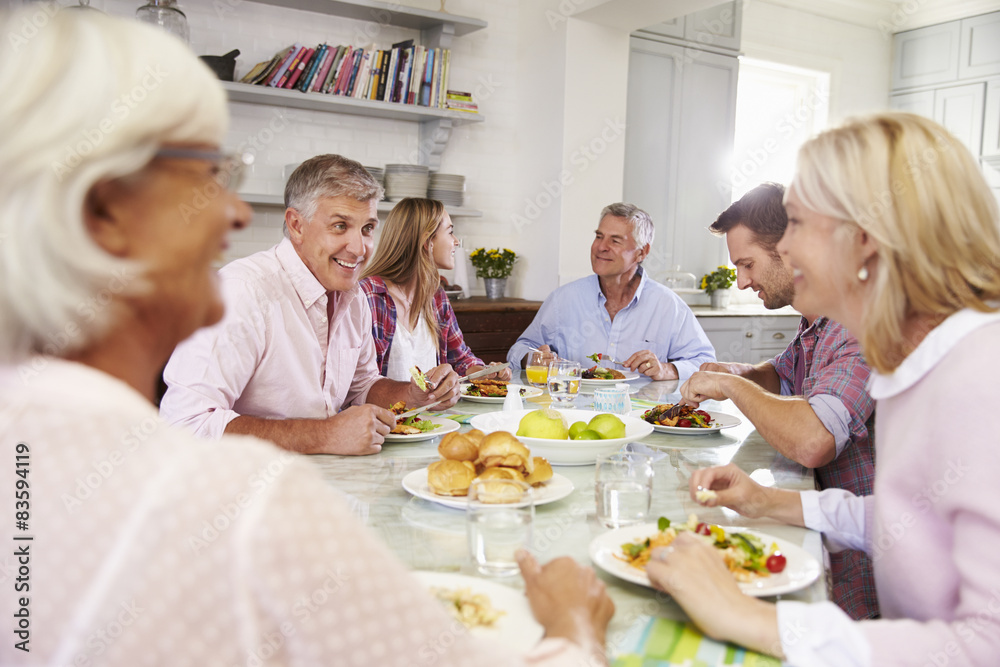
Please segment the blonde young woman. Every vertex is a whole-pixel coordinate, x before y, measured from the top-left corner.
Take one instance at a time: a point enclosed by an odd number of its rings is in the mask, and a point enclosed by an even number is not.
[[[448,363],[461,376],[484,369],[486,365],[467,347],[448,298],[440,284],[439,269],[454,269],[455,249],[458,245],[451,220],[442,203],[436,200],[408,198],[398,202],[388,216],[375,253],[359,284],[367,295],[373,316],[373,333],[381,374],[391,379],[404,380],[410,378],[410,368],[417,366],[424,370]],[[510,380],[510,369],[505,369],[494,376],[504,380]]]
[[[681,539],[655,553],[648,570],[653,583],[671,594],[708,634],[780,656],[797,665],[996,665],[1000,649],[1000,415],[1000,232],[997,203],[970,152],[940,125],[909,113],[885,113],[851,121],[806,143],[800,151],[797,172],[785,198],[790,224],[777,248],[794,271],[797,306],[838,320],[859,339],[874,373],[870,391],[877,400],[875,495],[860,498],[842,490],[795,492],[762,487],[734,466],[698,470],[690,479],[691,498],[701,486],[719,494],[705,504],[726,506],[748,516],[764,516],[822,531],[831,550],[863,549],[872,556],[882,620],[853,622],[831,603],[763,602],[742,595],[710,548],[695,539]]]
[[[0,44],[0,126],[18,130],[0,133],[0,440],[3,444],[0,484],[22,528],[11,514],[2,532],[7,556],[19,552],[22,588],[6,573],[0,608],[4,631],[1,665],[410,665],[419,660],[439,666],[602,663],[604,631],[614,608],[593,571],[564,558],[542,566],[522,553],[527,596],[547,637],[524,656],[457,630],[450,615],[376,536],[357,520],[344,498],[304,459],[257,438],[227,435],[211,443],[163,422],[152,402],[159,371],[177,344],[198,329],[219,322],[224,309],[213,266],[231,231],[248,225],[252,211],[235,193],[244,162],[219,151],[228,123],[225,90],[185,44],[156,28],[96,12],[47,12],[32,2],[24,11],[0,15],[0,35],[18,36],[29,25],[32,35]]]

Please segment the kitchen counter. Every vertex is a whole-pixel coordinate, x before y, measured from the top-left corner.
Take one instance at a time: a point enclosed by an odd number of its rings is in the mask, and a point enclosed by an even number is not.
[[[707,306],[690,306],[696,317],[765,317],[769,316],[778,317],[801,317],[800,313],[790,306],[772,310],[767,309],[761,304],[740,304],[721,309],[713,309]]]
[[[452,572],[478,576],[468,556],[464,512],[410,496],[401,486],[402,477],[437,460],[438,437],[425,441],[406,444],[386,444],[380,454],[368,457],[314,456],[310,458],[330,484],[347,495],[358,516],[377,533],[402,561],[413,569]],[[640,441],[662,455],[654,464],[654,515],[683,520],[692,512],[708,522],[757,528],[801,546],[823,563],[820,534],[764,520],[749,520],[725,509],[700,507],[688,498],[688,478],[696,469],[733,462],[762,483],[790,489],[813,489],[812,472],[776,453],[730,401],[718,403],[708,401],[704,407],[741,417],[743,424],[711,435],[686,436],[654,433]],[[570,479],[576,488],[568,498],[536,508],[534,553],[544,562],[565,554],[589,565],[588,547],[593,539],[607,530],[596,519],[593,465],[574,467],[554,466],[554,471]],[[647,588],[627,583],[598,570],[617,608],[608,633],[609,650],[622,641],[624,632],[645,614],[684,620],[684,612],[667,596]],[[632,383],[633,399],[670,403],[678,399],[677,382],[649,382],[644,379]],[[462,400],[445,414],[475,414],[500,410],[500,404],[484,404]],[[824,577],[809,587],[784,597],[806,601],[826,600]],[[520,576],[497,580],[516,588],[524,588]],[[592,396],[582,394],[576,399],[579,408],[590,408]],[[525,402],[525,407],[547,402],[547,395]]]

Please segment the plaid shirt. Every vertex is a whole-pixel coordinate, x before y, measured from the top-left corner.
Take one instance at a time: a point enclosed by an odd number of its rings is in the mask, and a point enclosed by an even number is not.
[[[459,375],[465,375],[469,366],[480,365],[485,366],[485,362],[475,356],[465,342],[449,300],[443,289],[439,287],[434,295],[434,308],[439,326],[437,364],[449,363]],[[395,305],[387,290],[385,283],[380,277],[372,276],[360,281],[359,285],[367,297],[373,317],[372,333],[375,342],[378,365],[383,376],[387,373],[389,354],[396,327],[397,318]]]
[[[834,461],[815,470],[817,484],[820,489],[833,487],[846,489],[858,496],[872,495],[873,489],[875,455],[872,436],[875,404],[866,388],[871,371],[863,359],[858,342],[839,324],[821,316],[809,326],[805,318],[801,320],[797,336],[785,350],[771,361],[781,381],[783,394],[805,396],[829,395],[839,399],[850,414],[850,440]],[[876,618],[879,614],[870,559],[861,551],[845,551],[831,556],[834,601],[855,619]]]

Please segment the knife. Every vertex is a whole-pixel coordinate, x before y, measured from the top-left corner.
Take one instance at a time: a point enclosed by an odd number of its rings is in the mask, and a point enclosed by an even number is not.
[[[445,401],[451,397],[445,397],[427,405],[402,413],[396,417],[397,423],[405,419],[424,412],[433,407]]]
[[[510,367],[510,363],[504,363],[502,364],[495,364],[488,366],[482,370],[459,378],[459,382],[463,382],[472,379],[477,378],[495,373],[507,368]]]
[[[459,378],[460,382],[492,374],[509,367],[509,363],[491,365],[482,370]],[[427,405],[403,413],[397,416],[397,422],[410,417],[421,413],[445,401],[449,397],[445,397]]]

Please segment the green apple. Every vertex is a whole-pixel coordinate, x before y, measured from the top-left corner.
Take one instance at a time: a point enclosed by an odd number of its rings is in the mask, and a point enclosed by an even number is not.
[[[578,439],[579,434],[588,428],[587,422],[582,421],[578,421],[571,425],[568,432],[570,439]]]
[[[533,438],[566,440],[569,434],[565,419],[561,413],[549,408],[544,408],[530,412],[521,419],[516,435]]]
[[[600,434],[602,439],[613,439],[624,438],[626,434],[625,425],[619,417],[613,414],[606,413],[600,414],[591,419],[588,425],[588,429],[595,431]]]

